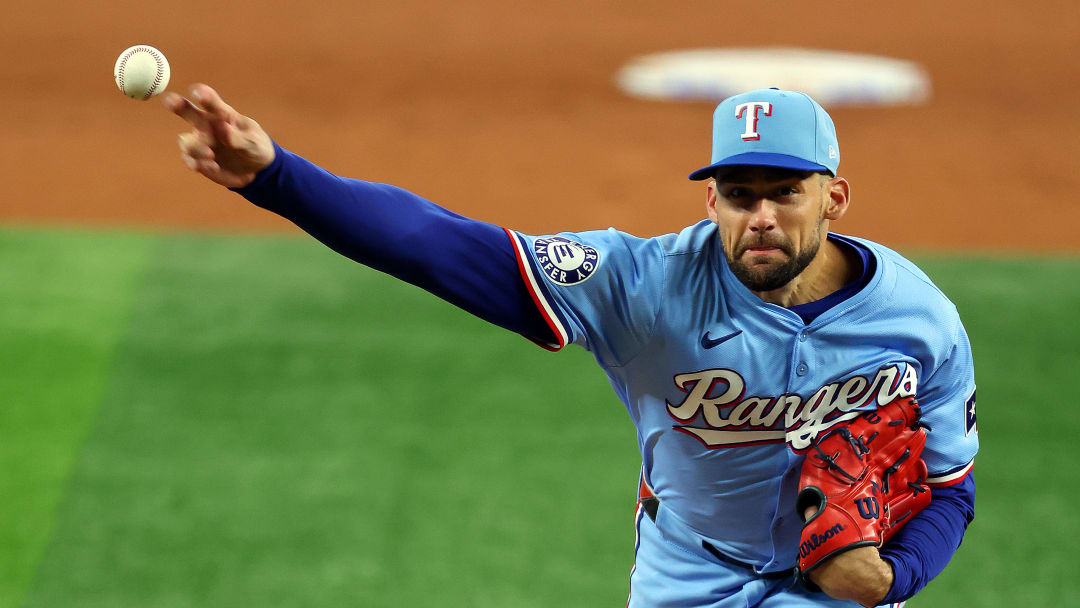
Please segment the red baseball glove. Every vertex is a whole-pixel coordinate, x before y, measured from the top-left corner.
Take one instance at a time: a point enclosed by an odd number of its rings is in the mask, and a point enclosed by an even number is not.
[[[803,581],[808,581],[807,575],[826,559],[845,551],[864,546],[880,546],[929,503],[931,493],[925,484],[927,469],[921,457],[928,427],[920,422],[921,410],[913,397],[899,398],[875,411],[869,411],[815,439],[803,464],[796,507],[801,518],[808,507],[817,506],[818,510],[803,526],[799,551],[799,572]]]

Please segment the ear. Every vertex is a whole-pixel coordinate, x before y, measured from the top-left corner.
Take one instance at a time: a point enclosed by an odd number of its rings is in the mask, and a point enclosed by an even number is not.
[[[832,178],[827,178],[826,182],[823,186],[827,198],[824,209],[823,219],[834,220],[838,220],[847,212],[850,202],[851,191],[849,182],[844,177],[836,177]]]
[[[715,180],[710,179],[707,184],[707,192],[706,201],[707,215],[714,223],[718,223],[718,217],[716,209],[718,194],[717,186]]]

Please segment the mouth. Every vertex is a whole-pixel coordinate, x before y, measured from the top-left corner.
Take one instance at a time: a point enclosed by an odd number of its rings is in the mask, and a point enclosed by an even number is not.
[[[764,262],[768,259],[778,257],[783,257],[788,255],[786,251],[780,247],[760,245],[759,246],[749,247],[744,249],[741,256],[752,260],[756,260],[760,263]]]
[[[757,245],[744,248],[739,256],[743,264],[747,266],[772,266],[785,263],[790,256],[783,248],[766,244],[757,244]]]

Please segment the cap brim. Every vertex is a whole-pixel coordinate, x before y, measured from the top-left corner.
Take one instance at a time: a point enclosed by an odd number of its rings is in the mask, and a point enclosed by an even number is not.
[[[697,170],[689,175],[690,180],[699,181],[711,178],[715,170],[720,167],[739,165],[764,166],[783,168],[806,171],[825,172],[833,173],[828,167],[793,156],[771,153],[751,152],[732,156]]]

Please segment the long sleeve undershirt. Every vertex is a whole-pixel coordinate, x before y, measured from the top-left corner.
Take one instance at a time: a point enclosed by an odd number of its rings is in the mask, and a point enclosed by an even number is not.
[[[880,550],[881,557],[892,565],[894,573],[894,583],[882,604],[904,601],[914,595],[942,571],[951,559],[960,545],[967,527],[974,518],[975,485],[973,475],[969,473],[960,483],[951,486],[932,488],[930,504],[907,523]]]
[[[286,218],[341,255],[422,288],[480,318],[531,339],[546,343],[556,342],[554,334],[536,308],[520,274],[509,236],[501,227],[455,214],[410,192],[389,185],[339,177],[275,145],[276,156],[271,165],[261,171],[250,185],[236,191],[253,203]]]
[[[494,225],[458,215],[398,187],[336,176],[275,144],[276,160],[260,172],[249,186],[235,190],[250,202],[286,218],[335,251],[355,261],[414,284],[480,318],[538,342],[551,343],[555,337],[534,304],[520,276],[511,242],[504,230]],[[892,564],[896,578],[885,601],[894,603],[911,597],[944,569],[963,539],[964,531],[974,516],[974,480],[970,475],[958,484],[933,490],[930,503],[882,548],[881,556]]]

